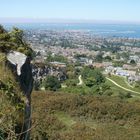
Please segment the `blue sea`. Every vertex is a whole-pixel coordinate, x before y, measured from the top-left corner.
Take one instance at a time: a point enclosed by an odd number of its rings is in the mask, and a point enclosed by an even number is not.
[[[140,38],[140,23],[139,25],[137,24],[105,24],[83,23],[28,23],[30,24],[24,23],[22,24],[20,23],[16,24],[4,24],[5,27],[9,29],[13,26],[15,26],[25,30],[35,30],[39,29],[46,30],[76,30],[87,31],[94,35],[96,35],[106,37],[116,37],[133,38]]]

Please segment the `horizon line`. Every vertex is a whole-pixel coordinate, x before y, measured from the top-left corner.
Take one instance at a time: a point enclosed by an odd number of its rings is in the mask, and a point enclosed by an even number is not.
[[[21,18],[23,17],[16,18],[12,17],[14,18],[10,17],[8,18],[0,17],[0,24],[2,23],[11,24],[18,23],[16,24],[21,23],[91,23],[106,24],[140,24],[140,21],[130,21],[122,20],[124,21],[120,20],[114,20],[106,19],[108,20],[92,19],[71,19],[55,18],[50,19],[52,18]]]

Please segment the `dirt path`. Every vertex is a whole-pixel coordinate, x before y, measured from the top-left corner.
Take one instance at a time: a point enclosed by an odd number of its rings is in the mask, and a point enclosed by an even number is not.
[[[125,90],[133,93],[140,94],[140,92],[137,92],[126,88],[121,86],[121,85],[118,84],[114,81],[107,77],[105,78],[117,86]]]
[[[83,85],[83,82],[81,74],[78,78],[79,79],[79,83],[76,85]]]

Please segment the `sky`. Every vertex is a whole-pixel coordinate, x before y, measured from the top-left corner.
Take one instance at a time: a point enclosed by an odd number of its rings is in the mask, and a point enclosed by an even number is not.
[[[19,19],[28,20],[26,19],[31,20],[37,19],[38,20],[44,19],[53,20],[82,20],[103,21],[112,21],[133,22],[139,22],[140,24],[140,0],[0,0],[0,22],[1,22],[8,19],[18,20]]]

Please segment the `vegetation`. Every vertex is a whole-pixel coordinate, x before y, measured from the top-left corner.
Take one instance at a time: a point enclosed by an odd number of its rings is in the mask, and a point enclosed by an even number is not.
[[[0,51],[3,52],[7,52],[11,50],[16,50],[25,54],[29,56],[32,56],[33,52],[29,45],[29,43],[28,45],[24,39],[24,33],[23,31],[19,29],[14,27],[12,30],[12,31],[9,32],[4,29],[3,26],[0,25]]]
[[[114,76],[108,77],[111,79],[123,87],[124,87],[131,90],[138,92],[140,92],[140,87],[138,86],[134,86],[136,87],[129,85],[129,82],[128,84],[127,79],[123,77],[119,76],[112,75]],[[139,85],[139,82],[136,82],[136,85]]]
[[[61,84],[59,80],[54,76],[47,76],[46,80],[44,81],[44,85],[45,89],[47,89],[55,91],[60,88],[61,88]]]
[[[124,67],[122,66],[126,63],[123,61],[114,61],[113,64],[114,67]]]
[[[131,60],[130,63],[132,65],[136,65],[136,64],[135,60]]]
[[[87,83],[91,84],[89,83],[90,81],[92,85],[100,85],[100,84],[105,82],[105,78],[104,77],[100,71],[101,70],[93,68],[87,67],[85,67],[82,71],[82,76],[83,78],[86,82]]]
[[[32,96],[32,112],[33,128],[31,131],[31,140],[45,140],[102,140],[136,140],[140,139],[140,105],[139,98],[136,99],[132,97],[131,93],[122,90],[106,79],[99,69],[91,67],[75,68],[75,66],[69,64],[66,69],[66,76],[69,79],[62,83],[54,76],[47,76],[43,84],[47,92],[34,92]],[[30,56],[32,55],[32,51],[24,40],[24,34],[22,30],[15,28],[10,32],[8,32],[0,25],[0,106],[0,139],[20,139],[20,133],[22,129],[24,113],[24,104],[25,100],[13,74],[5,64],[5,53],[11,50],[16,50]],[[139,90],[140,86],[140,82],[137,82],[134,88],[127,84],[124,79],[114,76],[110,76],[110,78],[118,83],[122,86],[131,89]],[[60,55],[56,56],[49,55],[46,62],[58,61],[63,63],[67,63],[67,59]],[[75,47],[67,40],[62,40],[62,47]],[[103,58],[103,53],[96,56],[96,62],[102,62]],[[109,48],[114,54],[119,50],[117,46],[112,48],[110,44]],[[121,66],[124,62],[115,61],[114,66]],[[105,61],[111,61],[111,57],[109,56],[105,57]],[[35,89],[39,89],[39,84],[35,82]],[[84,57],[84,55],[75,55],[76,58]],[[67,86],[61,89],[61,83]],[[102,46],[101,49],[107,50],[106,46]],[[79,75],[81,78],[82,84],[78,84],[80,80]],[[127,54],[122,54],[126,57],[127,57]]]
[[[67,59],[63,56],[61,55],[57,55],[53,56],[50,54],[49,54],[46,60],[46,62],[54,62],[55,61],[63,63],[67,63]]]
[[[103,60],[103,55],[104,54],[100,53],[96,56],[95,60],[98,62],[102,62]]]
[[[20,133],[21,131],[22,124],[22,120],[24,116],[23,114],[24,112],[24,98],[21,91],[19,87],[19,84],[17,83],[15,78],[12,73],[6,65],[5,67],[5,54],[1,53],[0,54],[0,92],[0,138],[1,140],[6,139],[16,139],[17,137],[17,133]]]
[[[33,51],[32,50],[29,46],[24,39],[24,35],[23,31],[17,28],[13,28],[11,32],[6,31],[0,24],[0,140],[10,139],[14,140],[15,139],[20,139],[22,130],[24,117],[25,99],[15,76],[6,64],[6,53],[7,53],[12,50],[20,51],[21,52],[29,56],[32,56]]]
[[[115,140],[136,140],[140,139],[139,128],[140,130],[140,103],[138,99],[130,102],[126,100],[116,97],[99,96],[85,95],[65,94],[59,93],[55,94],[51,92],[36,92],[32,94],[33,106],[33,117],[38,125],[32,130],[31,135],[31,139],[46,139],[53,140],[57,139],[64,140],[69,140],[73,139],[80,140],[108,140],[106,139]]]

